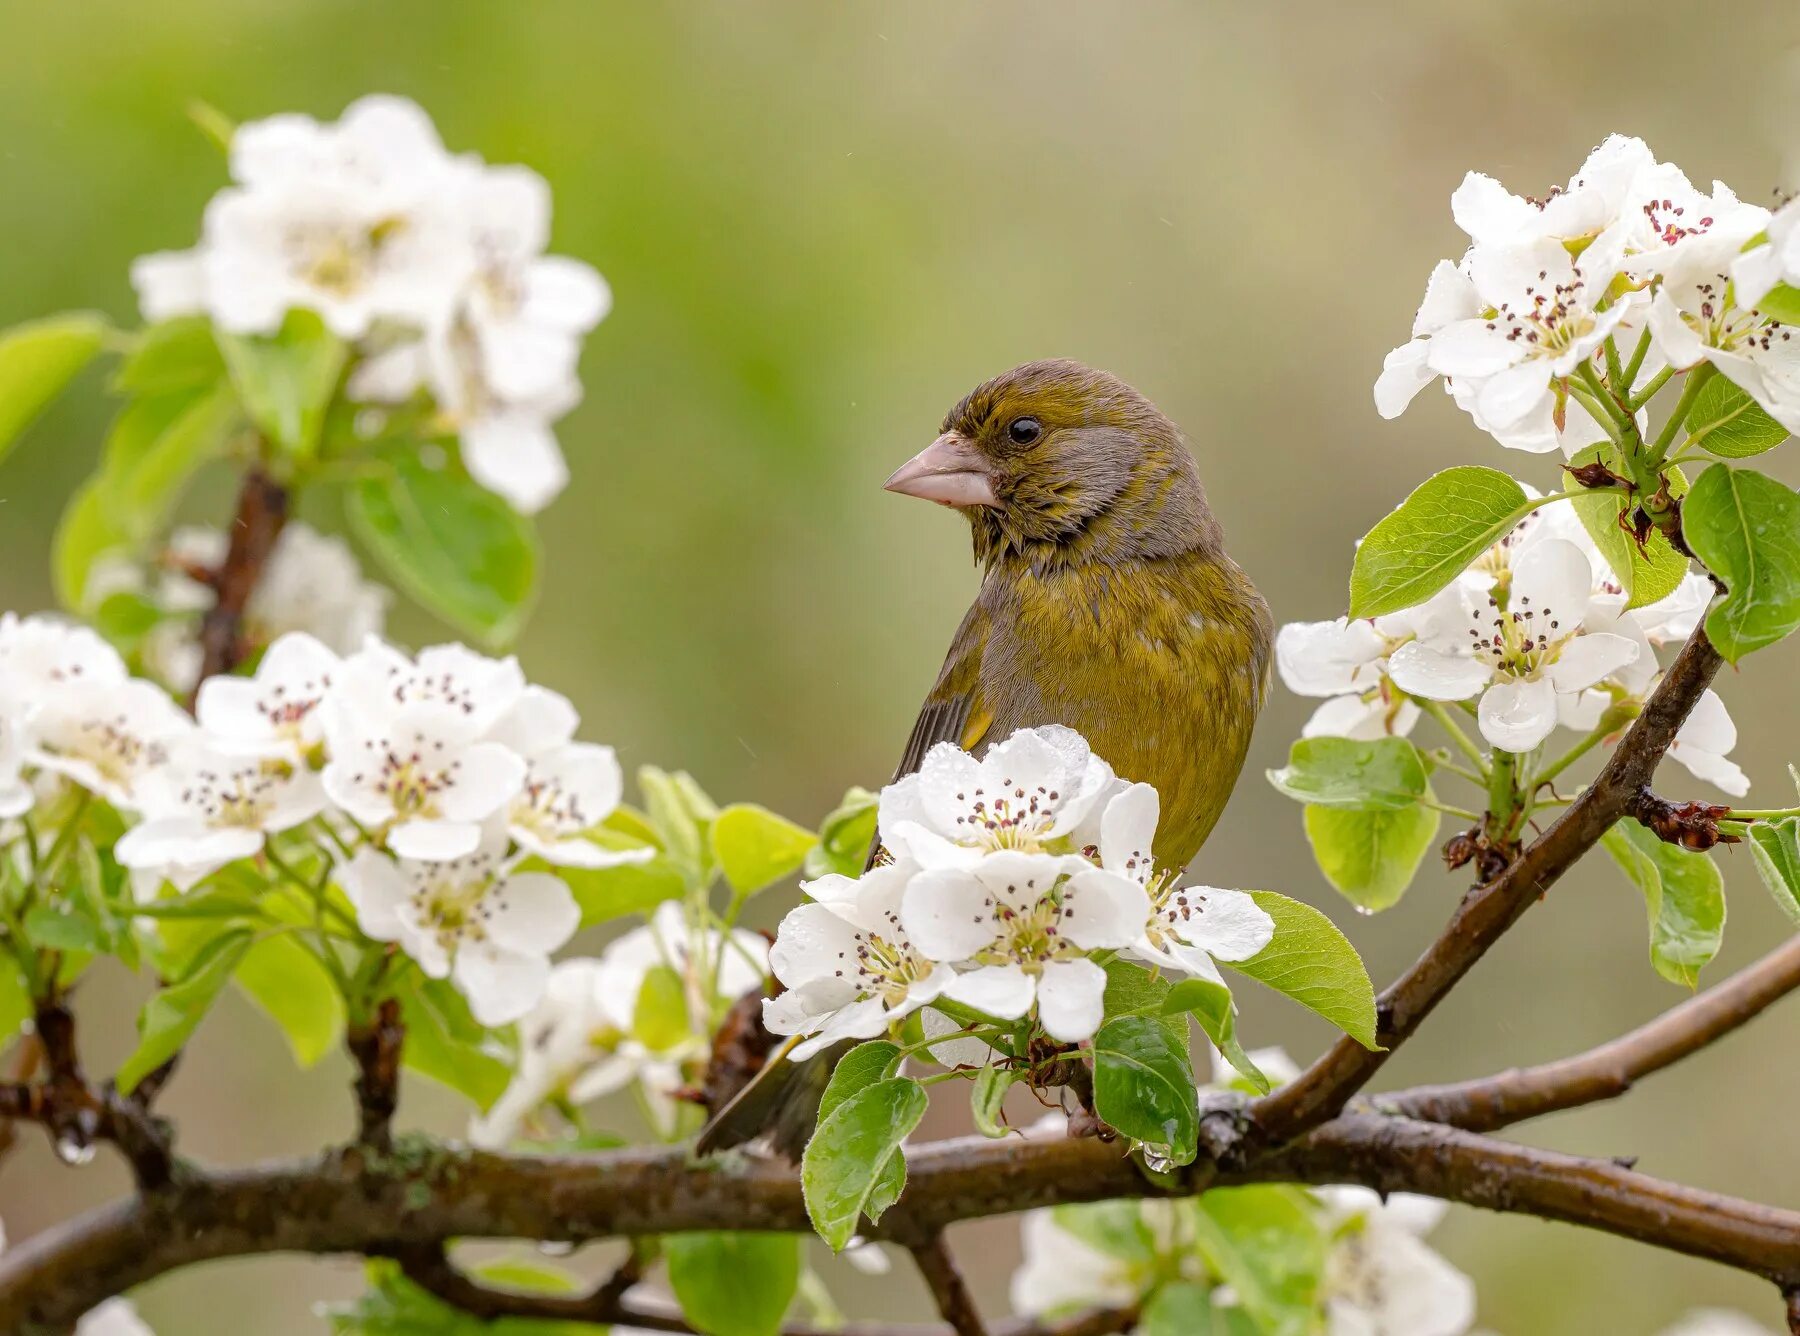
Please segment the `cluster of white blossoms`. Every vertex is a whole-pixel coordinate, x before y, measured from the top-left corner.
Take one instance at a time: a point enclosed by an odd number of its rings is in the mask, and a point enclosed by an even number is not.
[[[113,850],[147,897],[167,883],[183,889],[236,860],[261,854],[274,836],[320,821],[350,851],[335,872],[367,936],[395,943],[431,978],[450,977],[482,1024],[501,1024],[525,1014],[545,993],[550,954],[570,938],[580,917],[570,890],[554,875],[516,869],[525,858],[588,869],[649,856],[648,852],[614,852],[585,837],[621,800],[622,776],[612,749],[574,740],[579,717],[565,697],[527,682],[514,659],[492,660],[456,644],[428,648],[413,658],[373,638],[347,657],[302,632],[271,643],[252,676],[208,678],[189,717],[160,686],[130,675],[120,655],[94,632],[47,616],[0,619],[0,816],[19,816],[43,796],[40,786],[68,781],[111,804],[133,822]]]
[[[366,579],[348,543],[297,520],[284,525],[245,609],[242,635],[247,645],[266,645],[285,634],[298,632],[312,636],[339,654],[352,653],[369,638],[383,633],[392,591]],[[171,690],[185,696],[196,686],[203,660],[197,633],[201,617],[217,600],[210,581],[226,560],[228,539],[222,531],[204,526],[184,526],[171,533],[153,572],[130,560],[101,564],[89,579],[86,595],[96,607],[115,594],[128,593],[147,600],[159,617],[138,650],[147,671]]]
[[[309,310],[366,356],[350,383],[353,396],[369,402],[402,402],[428,390],[448,429],[460,437],[465,465],[475,479],[529,514],[561,492],[568,473],[551,425],[581,399],[576,370],[582,339],[608,312],[611,293],[591,266],[546,253],[552,208],[544,179],[521,166],[490,166],[474,155],[448,153],[425,112],[407,99],[371,95],[352,104],[335,124],[289,113],[238,127],[230,143],[231,184],[211,199],[196,248],[141,256],[131,271],[143,313],[150,321],[203,313],[229,334],[273,334],[293,308]]]
[[[1305,736],[1340,736],[1368,740],[1387,735],[1406,736],[1420,715],[1416,700],[1475,703],[1480,732],[1497,749],[1524,754],[1543,744],[1559,724],[1585,732],[1595,728],[1614,704],[1642,701],[1659,674],[1656,647],[1688,638],[1703,616],[1714,590],[1707,576],[1690,571],[1675,591],[1654,604],[1628,611],[1622,585],[1568,502],[1564,499],[1534,510],[1453,583],[1420,606],[1372,619],[1290,623],[1277,636],[1277,665],[1285,684],[1297,694],[1326,698],[1303,729]],[[1668,754],[1695,774],[1737,797],[1748,791],[1747,777],[1728,757],[1737,734],[1720,698],[1709,689],[1682,727]]]
[[[1800,278],[1800,209],[1791,203],[1776,214],[1741,201],[1722,182],[1703,192],[1672,164],[1658,162],[1642,140],[1614,135],[1597,147],[1573,178],[1542,201],[1519,197],[1489,177],[1471,171],[1452,197],[1452,215],[1471,243],[1460,261],[1437,264],[1414,322],[1412,338],[1389,353],[1374,390],[1376,406],[1385,418],[1399,415],[1422,387],[1441,376],[1457,404],[1504,446],[1539,453],[1561,448],[1568,454],[1603,438],[1602,426],[1558,388],[1612,337],[1624,346],[1648,331],[1651,343],[1639,377],[1709,362],[1790,431],[1800,430],[1800,343],[1755,305],[1777,282]],[[1769,241],[1746,252],[1745,246],[1766,230]]]
[[[1111,950],[1175,972],[1219,980],[1214,960],[1241,961],[1261,952],[1273,935],[1273,921],[1245,892],[1175,885],[1180,870],[1155,868],[1151,851],[1159,815],[1155,789],[1122,780],[1069,728],[1020,730],[978,759],[947,742],[933,747],[917,772],[883,789],[877,819],[888,858],[857,879],[833,874],[802,885],[812,899],[783,918],[769,963],[787,991],[765,1003],[765,1024],[775,1034],[812,1036],[793,1050],[798,1059],[841,1039],[874,1037],[922,1006],[950,1001],[1003,1021],[1034,1014],[1046,1033],[1062,1043],[1090,1039],[1101,1022],[1106,974],[1090,953]]]
[[[1424,1242],[1448,1210],[1445,1202],[1404,1192],[1383,1196],[1363,1187],[1331,1186],[1313,1190],[1316,1226],[1329,1239],[1319,1289],[1327,1336],[1466,1336],[1477,1316],[1473,1281]],[[1091,1208],[1077,1206],[1027,1212],[1022,1219],[1023,1258],[1010,1283],[1014,1310],[1036,1316],[1054,1316],[1097,1306],[1124,1307],[1139,1303],[1152,1288],[1178,1278],[1211,1284],[1213,1276],[1185,1219],[1195,1203],[1150,1200]],[[1084,1211],[1132,1211],[1134,1229],[1082,1229]],[[1298,1073],[1283,1050],[1269,1049],[1251,1055],[1260,1068],[1279,1081]],[[1227,1284],[1212,1287],[1210,1301],[1221,1310],[1239,1307],[1242,1298]],[[1214,1054],[1214,1085],[1235,1087],[1240,1079]],[[1061,1134],[1061,1119],[1051,1116],[1044,1131]],[[1123,1251],[1095,1246],[1100,1241],[1130,1243]]]
[[[577,1107],[635,1084],[652,1123],[665,1137],[676,1130],[674,1094],[708,1058],[714,1018],[739,997],[762,984],[768,969],[768,942],[759,934],[741,929],[726,931],[695,925],[682,905],[665,901],[646,923],[610,943],[598,957],[566,960],[553,966],[544,997],[519,1024],[519,1059],[512,1082],[490,1111],[471,1128],[471,1142],[485,1149],[503,1149],[517,1137],[535,1113],[553,1100]],[[673,1015],[665,1014],[671,998],[644,986],[654,970],[678,985]]]

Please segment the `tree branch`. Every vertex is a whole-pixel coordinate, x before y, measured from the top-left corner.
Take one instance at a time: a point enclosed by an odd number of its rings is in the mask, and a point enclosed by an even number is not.
[[[226,558],[212,579],[216,600],[202,620],[199,636],[203,656],[199,680],[231,671],[245,657],[244,614],[287,519],[290,498],[286,487],[256,464],[244,476],[229,534]]]
[[[1557,1061],[1463,1082],[1416,1087],[1373,1101],[1382,1110],[1472,1131],[1488,1131],[1553,1112],[1621,1096],[1638,1080],[1675,1063],[1746,1024],[1800,985],[1800,938],[1793,938],[1744,970],[1625,1035],[1586,1052]]]
[[[373,1019],[350,1026],[346,1029],[345,1042],[356,1064],[357,1073],[354,1085],[358,1118],[358,1138],[363,1144],[386,1150],[392,1145],[391,1121],[398,1106],[399,1073],[405,1032],[398,1000],[389,997],[378,1004]]]
[[[987,1331],[964,1278],[940,1231],[912,1248],[912,1254],[940,1312],[956,1336],[987,1336]]]
[[[179,1267],[214,1259],[282,1251],[402,1256],[466,1237],[520,1237],[566,1242],[709,1229],[751,1229],[804,1233],[810,1229],[797,1175],[785,1164],[747,1159],[696,1165],[683,1148],[632,1149],[582,1156],[522,1158],[401,1142],[390,1154],[356,1146],[322,1158],[209,1174],[193,1173],[25,1240],[0,1256],[0,1331],[54,1330],[103,1300]],[[1800,1214],[1662,1182],[1613,1164],[1512,1145],[1443,1126],[1376,1114],[1347,1114],[1249,1168],[1197,1164],[1172,1188],[1152,1183],[1118,1148],[1094,1139],[966,1138],[929,1144],[908,1152],[908,1191],[869,1234],[916,1247],[953,1222],[1063,1203],[1190,1193],[1203,1186],[1269,1181],[1364,1184],[1382,1191],[1417,1191],[1477,1206],[1579,1224],[1736,1267],[1787,1286],[1800,1285]],[[1100,1327],[995,1329],[1015,1336],[1105,1330],[1112,1313]]]
[[[1379,1051],[1371,1051],[1344,1036],[1296,1080],[1253,1104],[1250,1127],[1265,1146],[1299,1135],[1335,1116],[1512,924],[1627,811],[1649,783],[1658,763],[1722,662],[1702,629],[1696,629],[1592,785],[1531,845],[1494,880],[1467,893],[1444,930],[1412,967],[1380,996],[1377,1008]]]

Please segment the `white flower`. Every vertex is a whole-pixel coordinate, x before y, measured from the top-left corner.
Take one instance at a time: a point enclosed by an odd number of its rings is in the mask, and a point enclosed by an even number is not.
[[[505,809],[524,784],[525,763],[505,746],[480,740],[481,730],[470,709],[436,699],[412,700],[391,711],[367,709],[338,693],[328,703],[325,730],[330,757],[321,775],[328,798],[364,826],[385,829],[388,846],[403,858],[456,859],[472,854],[479,844],[482,822]]]
[[[503,744],[526,760],[525,782],[509,808],[509,832],[521,848],[557,865],[598,868],[645,861],[653,855],[653,849],[613,851],[580,836],[600,824],[618,805],[623,793],[623,776],[613,748],[571,740],[580,719],[571,703],[558,693],[534,685],[526,687],[506,714],[489,731],[487,740]]]
[[[18,720],[0,710],[0,819],[16,817],[30,810],[35,800],[34,790],[21,772],[27,758],[28,745]]]
[[[515,658],[492,660],[456,643],[427,647],[413,658],[372,637],[342,662],[333,699],[370,717],[391,716],[413,705],[436,705],[465,718],[473,729],[484,736],[519,706],[528,686]]]
[[[1100,820],[1100,869],[1079,871],[1069,883],[1083,895],[1107,882],[1120,900],[1130,897],[1129,885],[1149,894],[1147,919],[1129,953],[1148,963],[1223,983],[1214,960],[1241,961],[1255,956],[1273,940],[1274,921],[1246,892],[1208,887],[1177,887],[1179,870],[1158,876],[1150,853],[1159,817],[1159,796],[1152,786],[1139,782],[1128,787],[1108,801]]]
[[[1090,1038],[1101,1022],[1106,972],[1086,956],[1089,951],[1130,947],[1142,938],[1150,911],[1149,896],[1136,880],[1097,868],[1082,857],[1002,849],[980,857],[972,865],[932,867],[916,875],[904,893],[900,917],[907,936],[926,958],[969,967],[942,989],[945,996],[1000,1019],[1019,1019],[1036,1006],[1040,1023],[1053,1038],[1069,1044]]]
[[[1710,688],[1704,691],[1668,749],[1669,757],[1677,761],[1698,778],[1711,783],[1732,797],[1743,797],[1749,790],[1749,780],[1740,767],[1727,758],[1737,740],[1737,730],[1719,696]]]
[[[382,632],[391,595],[385,587],[365,580],[353,552],[340,537],[322,534],[304,523],[293,520],[285,526],[273,550],[263,576],[245,611],[255,640],[268,642],[293,631],[309,634],[339,654],[351,653]]]
[[[1621,235],[1621,244],[1639,225],[1629,212],[1647,174],[1658,167],[1654,156],[1642,139],[1613,134],[1594,149],[1565,187],[1554,188],[1542,201],[1513,195],[1494,179],[1471,170],[1452,196],[1452,217],[1476,245],[1515,247],[1551,239],[1559,243],[1593,241],[1611,229]]]
[[[508,1023],[528,1013],[543,997],[550,975],[549,955],[565,943],[578,927],[580,912],[566,884],[545,873],[509,873],[502,862],[507,843],[503,831],[490,826],[473,852],[449,861],[394,860],[365,846],[340,871],[340,882],[355,907],[360,928],[375,940],[397,942],[430,978],[449,978],[468,1000],[475,1019],[486,1026]]]
[[[561,1094],[576,1106],[629,1085],[640,1073],[649,1058],[642,1045],[630,1039],[617,1017],[620,988],[600,959],[573,959],[552,966],[543,997],[519,1023],[519,1062],[511,1083],[485,1116],[471,1124],[470,1141],[480,1149],[505,1149],[531,1115],[547,1101]]]
[[[1249,1050],[1246,1054],[1251,1064],[1263,1073],[1273,1085],[1278,1087],[1294,1080],[1301,1074],[1301,1069],[1283,1047],[1271,1046]],[[1211,1082],[1212,1086],[1238,1089],[1243,1092],[1254,1093],[1248,1082],[1210,1042],[1205,1042],[1210,1058]]]
[[[802,884],[812,899],[784,916],[769,956],[769,966],[786,991],[764,1002],[764,1024],[774,1034],[810,1036],[789,1055],[797,1061],[843,1038],[867,1039],[945,994],[957,980],[952,970],[928,957],[913,940],[901,914],[902,900],[918,868],[904,860],[878,866],[856,879],[834,874]]]
[[[137,785],[138,804],[145,819],[118,839],[115,851],[119,864],[132,869],[181,869],[188,878],[197,871],[210,871],[263,849],[265,835],[287,830],[318,815],[326,801],[317,775],[286,760],[226,750],[202,735],[188,734],[171,746],[167,760],[150,770]]]
[[[1734,1310],[1718,1309],[1695,1309],[1687,1313],[1673,1325],[1663,1330],[1660,1336],[1774,1336],[1769,1328]]]
[[[1058,1225],[1053,1210],[1039,1209],[1025,1212],[1021,1221],[1022,1263],[1012,1276],[1010,1288],[1011,1305],[1016,1312],[1033,1316],[1079,1307],[1124,1307],[1139,1299],[1144,1281],[1130,1261],[1100,1251]]]
[[[1474,1324],[1475,1292],[1471,1280],[1421,1241],[1444,1214],[1443,1202],[1399,1192],[1384,1199],[1368,1188],[1331,1187],[1317,1190],[1337,1231],[1328,1257],[1324,1288],[1328,1336],[1462,1336]]]
[[[252,677],[214,676],[201,683],[196,702],[196,716],[200,726],[223,746],[301,763],[323,739],[323,713],[321,708],[330,693],[333,677],[339,667],[339,657],[311,636],[299,632],[286,634],[268,648]]]
[[[1738,302],[1745,307],[1754,307],[1777,283],[1800,284],[1800,202],[1791,199],[1767,218],[1767,242],[1737,257],[1730,270]]]
[[[342,338],[360,338],[379,319],[421,328],[442,325],[473,267],[472,250],[447,197],[453,166],[425,112],[405,99],[372,95],[352,104],[336,124],[321,125],[304,116],[284,115],[241,126],[231,141],[231,172],[237,184],[218,193],[207,207],[201,245],[191,258],[164,254],[133,268],[147,315],[166,316],[200,303],[222,328],[239,333],[273,333],[291,308],[313,309]]]
[[[1036,851],[1076,830],[1113,783],[1113,772],[1072,729],[1052,726],[1021,730],[991,748],[980,761],[950,743],[939,743],[927,753],[919,771],[883,788],[880,798],[879,821],[883,842],[893,853],[907,855],[924,867],[971,867],[992,850]]]
[[[123,660],[109,644],[93,631],[51,615],[37,614],[22,619],[10,612],[0,615],[0,700],[10,712],[19,713],[64,690],[91,684],[106,686],[123,684],[129,676]]]
[[[152,1328],[140,1317],[132,1304],[124,1298],[112,1298],[94,1307],[75,1324],[75,1336],[155,1336]]]
[[[85,679],[48,694],[30,718],[31,762],[74,781],[119,807],[134,811],[139,804],[138,787],[144,776],[166,762],[170,743],[193,730],[193,724],[161,688],[140,679],[110,682]]]
[[[1480,695],[1478,717],[1482,733],[1494,747],[1524,753],[1541,744],[1557,724],[1560,697],[1575,696],[1639,659],[1640,647],[1632,637],[1590,628],[1617,620],[1616,606],[1593,607],[1597,581],[1593,565],[1577,542],[1551,536],[1527,547],[1511,561],[1506,581],[1481,594],[1464,581],[1467,611],[1461,625],[1433,638],[1416,640],[1398,648],[1389,661],[1389,676],[1402,690],[1427,699],[1456,702]]]

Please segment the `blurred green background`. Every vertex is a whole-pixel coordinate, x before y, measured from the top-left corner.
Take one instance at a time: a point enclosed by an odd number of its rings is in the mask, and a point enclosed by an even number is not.
[[[616,289],[616,310],[587,344],[585,404],[560,428],[575,482],[542,521],[548,564],[540,610],[519,648],[530,674],[577,699],[589,738],[616,742],[626,762],[688,767],[722,799],[756,798],[811,824],[848,784],[885,778],[975,582],[960,520],[879,490],[888,471],[930,439],[944,410],[977,381],[1033,356],[1070,355],[1120,372],[1186,427],[1237,556],[1285,620],[1339,613],[1353,539],[1434,466],[1477,460],[1550,484],[1552,464],[1495,447],[1435,392],[1387,425],[1369,403],[1381,355],[1405,335],[1429,266],[1459,247],[1446,199],[1469,166],[1541,195],[1610,130],[1638,133],[1698,179],[1722,176],[1750,200],[1792,184],[1800,133],[1792,58],[1800,17],[1790,0],[1694,6],[1599,3],[996,3],[627,5],[589,1],[4,2],[0,23],[0,324],[79,305],[132,316],[126,265],[138,252],[190,244],[223,164],[183,114],[197,96],[242,119],[293,108],[329,118],[364,91],[404,92],[425,104],[451,147],[539,169],[556,190],[555,248],[595,262]],[[1384,1080],[1445,1079],[1560,1055],[1612,1035],[1680,999],[1647,965],[1641,901],[1603,861],[1560,884],[1392,1064]],[[1800,1199],[1789,1113],[1800,1093],[1800,1011],[1789,1006],[1619,1103],[1527,1126],[1522,1137],[1604,1155],[1637,1154],[1648,1171],[1792,1206]],[[1482,1325],[1510,1335],[1653,1331],[1696,1303],[1738,1304],[1776,1325],[1773,1293],[1720,1269],[1567,1228],[1457,1210],[1435,1242],[1480,1282]],[[349,1128],[342,1064],[299,1075],[262,1019],[235,1003],[211,1020],[166,1100],[188,1153],[221,1163],[306,1150]],[[1276,691],[1238,797],[1197,867],[1205,881],[1280,889],[1315,901],[1345,923],[1380,981],[1409,961],[1444,920],[1463,882],[1428,869],[1401,907],[1356,920],[1313,870],[1294,806],[1261,783],[1312,705]],[[0,607],[47,606],[46,546],[61,501],[93,461],[107,407],[92,376],[0,470]],[[352,1263],[259,1259],[180,1274],[138,1296],[163,1336],[316,1333],[311,1301],[356,1287]],[[1786,762],[1799,758],[1792,643],[1756,656],[1721,686],[1745,733],[1737,753],[1766,804],[1787,801]],[[122,1189],[116,1165],[63,1170],[32,1132],[0,1171],[0,1214],[15,1239]],[[1725,856],[1732,919],[1717,977],[1785,932],[1744,855]],[[124,1051],[141,983],[103,972],[79,998],[93,1066]],[[1291,1006],[1244,987],[1242,1036],[1310,1055],[1326,1037]],[[851,1311],[924,1315],[911,1275],[873,1282],[828,1262],[827,1279]],[[1016,1231],[1007,1222],[966,1227],[981,1297],[999,1312]],[[452,1131],[463,1117],[454,1102],[415,1081],[403,1117]],[[410,611],[392,629],[417,644],[439,633]],[[1775,469],[1797,481],[1795,445]]]

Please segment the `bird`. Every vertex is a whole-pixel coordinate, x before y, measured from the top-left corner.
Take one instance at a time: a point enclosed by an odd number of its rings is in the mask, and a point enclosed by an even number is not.
[[[1030,361],[978,386],[950,409],[935,440],[891,474],[885,489],[958,510],[969,522],[981,582],[907,740],[895,779],[916,771],[931,748],[946,741],[974,754],[1024,728],[1054,724],[1072,728],[1123,778],[1151,783],[1160,794],[1161,816],[1152,852],[1158,868],[1182,869],[1196,856],[1224,810],[1244,762],[1255,722],[1269,691],[1274,624],[1267,604],[1227,549],[1191,452],[1179,428],[1126,381],[1073,360]],[[696,1149],[707,1154],[772,1133],[777,1147],[792,1155],[810,1133],[811,1116],[837,1053],[829,1049],[797,1065],[775,1056],[702,1132]]]

